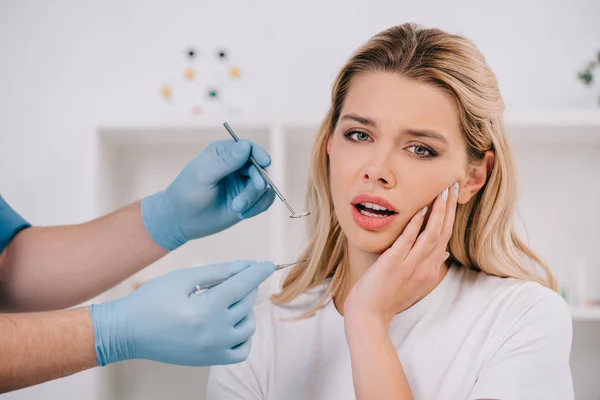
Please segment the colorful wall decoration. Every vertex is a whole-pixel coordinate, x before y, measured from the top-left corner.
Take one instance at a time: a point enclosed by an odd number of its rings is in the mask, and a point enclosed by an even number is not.
[[[223,47],[218,48],[207,51],[200,51],[194,47],[189,47],[182,53],[185,60],[183,69],[174,74],[174,78],[168,80],[162,84],[159,90],[159,94],[166,106],[174,106],[190,115],[203,115],[215,112],[233,114],[241,112],[241,107],[236,103],[234,94],[236,87],[243,78],[243,72],[241,67],[233,58],[230,51]]]

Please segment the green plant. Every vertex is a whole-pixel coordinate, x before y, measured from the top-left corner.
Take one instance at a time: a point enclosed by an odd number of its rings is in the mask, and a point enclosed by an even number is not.
[[[594,81],[594,73],[596,68],[600,66],[600,50],[596,53],[596,58],[589,62],[586,67],[577,74],[578,79],[583,82],[587,87],[591,86]],[[600,105],[600,94],[598,100]]]

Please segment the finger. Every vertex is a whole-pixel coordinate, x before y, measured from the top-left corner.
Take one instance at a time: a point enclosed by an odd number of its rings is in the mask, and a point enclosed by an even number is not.
[[[264,149],[252,142],[250,142],[252,145],[252,155],[257,163],[263,167],[263,168],[267,168],[271,163],[271,159]],[[253,171],[259,174],[254,178],[260,178],[263,182],[263,188],[266,183],[260,174],[258,170],[254,164],[249,160],[247,164],[240,168],[239,173],[244,176],[252,176],[250,171],[255,170]],[[256,157],[258,153],[258,158]]]
[[[201,171],[197,172],[202,174],[203,182],[214,184],[218,183],[220,180],[242,168],[249,160],[252,149],[252,144],[247,140],[243,139],[237,142],[231,141],[224,141],[215,145],[212,153],[209,154],[201,165]]]
[[[226,359],[232,364],[239,363],[245,361],[248,357],[250,353],[251,348],[252,338],[251,338],[246,341],[230,349],[226,350]]]
[[[447,207],[444,220],[441,234],[440,239],[433,250],[433,252],[437,252],[439,254],[443,254],[447,247],[449,241],[452,235],[456,213],[459,185],[457,181],[452,187],[449,194],[448,199],[446,206]]]
[[[260,165],[264,168],[267,168],[271,163],[271,159],[267,151],[262,147],[256,143],[252,142],[252,155],[254,158],[258,163]]]
[[[417,212],[408,223],[401,234],[396,240],[390,248],[390,252],[392,252],[394,257],[400,260],[404,260],[408,255],[418,236],[428,209],[428,206],[426,206]]]
[[[254,312],[251,310],[244,319],[243,319],[234,327],[230,337],[230,346],[234,348],[245,342],[251,338],[254,334],[256,330],[255,319]]]
[[[412,250],[407,257],[407,261],[414,262],[415,265],[424,261],[432,251],[437,243],[440,237],[446,211],[446,205],[449,191],[447,187],[443,192],[438,195],[435,200],[426,226],[424,230],[419,236]]]
[[[234,212],[238,213],[242,213],[246,211],[250,208],[259,200],[265,189],[261,190],[257,190],[254,185],[247,182],[243,190],[232,200],[231,207]]]
[[[264,190],[267,186],[267,182],[259,171],[254,164],[250,163],[244,166],[237,171],[242,177],[246,178],[250,178],[255,188],[260,191]]]
[[[243,271],[256,262],[248,260],[238,260],[233,262],[216,264],[206,266],[191,268],[185,268],[178,270],[179,277],[185,284],[189,294],[195,291],[197,285],[208,284],[223,279],[227,279]]]
[[[224,282],[210,290],[212,296],[215,296],[225,307],[229,307],[239,301],[255,289],[275,271],[275,265],[270,262],[259,262],[251,265],[240,272],[234,275]]]
[[[260,191],[262,191],[266,188],[267,184],[266,180],[263,177],[258,170],[253,164],[249,169],[249,175],[255,188]]]
[[[269,187],[264,192],[255,204],[245,211],[239,214],[240,218],[244,219],[248,219],[260,214],[268,209],[273,204],[275,197],[275,192]]]
[[[250,175],[249,171],[251,167],[254,167],[252,163],[248,163],[238,170],[238,172],[239,174],[245,177],[250,177]]]
[[[255,289],[247,295],[242,299],[236,303],[230,306],[227,312],[234,324],[237,324],[241,321],[251,312],[257,297],[258,289]]]

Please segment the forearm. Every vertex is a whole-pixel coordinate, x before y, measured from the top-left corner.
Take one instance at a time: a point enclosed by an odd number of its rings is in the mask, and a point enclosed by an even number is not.
[[[359,318],[346,318],[346,335],[350,350],[354,388],[357,400],[378,399],[403,400],[414,399],[400,361],[389,335],[387,327],[377,321],[371,321],[363,317]]]
[[[94,344],[94,332],[87,307],[68,310],[38,313],[12,314],[0,314],[0,393],[19,389],[73,374],[80,371],[91,368],[97,365]]]
[[[38,311],[67,308],[97,296],[151,263],[162,257],[167,253],[150,238],[143,226],[139,203],[135,203],[93,221],[76,225],[52,227],[34,227],[23,230],[13,239],[6,249],[0,263],[0,309],[12,311]]]

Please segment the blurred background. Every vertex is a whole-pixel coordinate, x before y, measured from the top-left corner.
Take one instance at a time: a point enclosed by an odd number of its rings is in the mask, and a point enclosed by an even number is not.
[[[15,209],[35,225],[60,225],[87,221],[164,187],[195,153],[213,139],[228,137],[219,125],[227,119],[240,135],[264,144],[274,157],[272,176],[298,208],[302,206],[311,140],[328,106],[332,80],[352,51],[374,34],[393,25],[411,21],[468,36],[478,46],[497,75],[506,105],[508,130],[516,140],[522,190],[520,210],[529,241],[556,270],[563,295],[573,308],[574,330],[572,366],[578,399],[600,399],[600,264],[595,251],[600,243],[600,88],[600,2],[596,0],[508,0],[493,3],[473,0],[410,2],[374,0],[318,1],[229,0],[213,1],[30,1],[0,0],[0,192]],[[181,368],[146,362],[126,362],[5,395],[5,399],[122,399],[203,398],[207,369]],[[269,213],[210,240],[181,249],[101,297],[100,301],[129,293],[134,286],[169,269],[242,258],[268,259],[284,262],[297,254],[304,239],[302,227],[291,226],[278,202]]]

